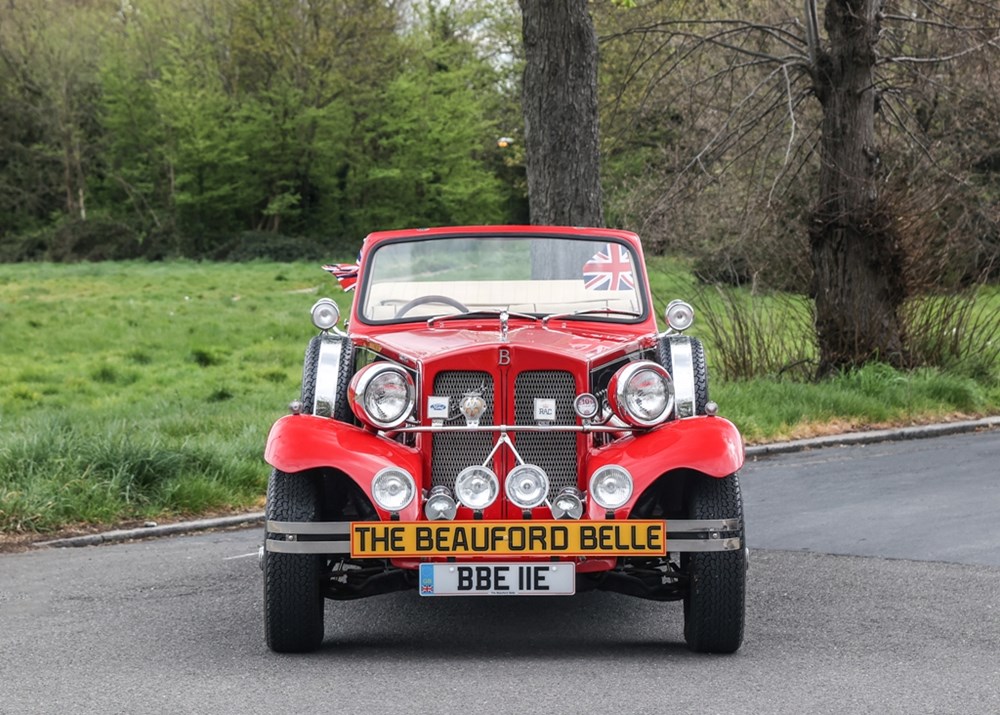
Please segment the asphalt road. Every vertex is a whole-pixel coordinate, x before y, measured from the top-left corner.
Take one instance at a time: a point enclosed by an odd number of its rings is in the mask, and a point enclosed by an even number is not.
[[[695,656],[683,647],[681,605],[651,603],[612,594],[583,594],[573,599],[421,599],[413,592],[327,606],[327,637],[322,651],[303,657],[269,653],[262,640],[260,577],[255,555],[259,529],[203,534],[127,544],[0,555],[0,713],[589,713],[1000,713],[1000,571],[992,554],[1000,539],[988,513],[995,511],[1000,432],[891,445],[845,448],[771,458],[748,466],[743,476],[752,549],[746,642],[736,656]],[[974,532],[980,546],[955,549]],[[960,564],[922,559],[954,558]]]
[[[1000,567],[1000,430],[947,437],[819,449],[749,462],[741,473],[751,547],[757,549],[789,549],[838,554],[979,564]]]

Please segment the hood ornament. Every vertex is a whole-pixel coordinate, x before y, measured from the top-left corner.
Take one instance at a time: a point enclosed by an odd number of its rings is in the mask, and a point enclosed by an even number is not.
[[[481,393],[477,391],[473,391],[464,394],[459,401],[459,410],[466,420],[467,426],[478,426],[481,417],[486,409],[486,402]]]
[[[459,400],[459,411],[465,419],[468,426],[474,427],[479,426],[480,419],[487,408],[487,403],[483,395],[485,391],[485,383],[478,388],[465,393]]]
[[[506,309],[499,312],[500,330],[500,340],[505,343],[508,342],[508,331],[509,313]]]

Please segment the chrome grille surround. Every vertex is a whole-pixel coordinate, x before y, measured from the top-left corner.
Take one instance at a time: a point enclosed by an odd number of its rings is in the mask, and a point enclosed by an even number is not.
[[[572,373],[565,371],[525,371],[516,376],[514,382],[514,412],[512,425],[507,428],[511,431],[517,452],[524,461],[541,467],[549,478],[549,499],[567,486],[577,486],[577,429],[573,401],[577,393]],[[488,428],[497,424],[494,386],[489,373],[476,371],[444,371],[435,376],[432,395],[449,397],[453,415],[461,397],[469,392],[480,392],[488,407],[480,419],[480,428],[467,430],[458,425],[452,429],[433,432],[431,486],[444,485],[453,488],[456,477],[466,467],[483,464],[497,443],[498,433]],[[550,431],[537,425],[534,416],[534,402],[536,398],[556,400],[556,418],[551,425],[564,429]],[[519,426],[532,427],[532,431],[518,431]],[[508,465],[514,466],[513,456]]]

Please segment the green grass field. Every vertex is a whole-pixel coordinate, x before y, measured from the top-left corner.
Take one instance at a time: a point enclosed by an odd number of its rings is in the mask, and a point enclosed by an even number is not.
[[[304,348],[314,331],[307,311],[317,296],[329,295],[348,304],[334,280],[313,264],[106,263],[66,265],[0,265],[0,531],[51,530],[73,522],[111,523],[126,518],[145,518],[259,504],[268,476],[261,454],[268,427],[298,394]]]
[[[261,457],[268,428],[298,394],[303,352],[313,331],[307,311],[318,296],[334,297],[346,312],[351,297],[314,264],[219,264],[175,262],[171,263],[32,264],[0,265],[0,533],[49,532],[77,523],[104,524],[261,506],[268,470]],[[876,365],[859,372],[817,385],[777,377],[746,382],[712,381],[712,396],[753,442],[819,431],[827,424],[847,425],[933,419],[958,414],[1000,413],[1000,380],[947,375],[931,371],[904,374]],[[690,296],[695,283],[680,265],[659,262],[651,272],[655,293],[664,299]],[[704,324],[696,324],[693,334],[704,336]],[[702,316],[714,308],[697,305]]]

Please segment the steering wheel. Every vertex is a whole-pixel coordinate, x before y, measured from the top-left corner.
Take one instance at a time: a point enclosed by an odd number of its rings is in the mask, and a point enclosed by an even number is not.
[[[450,297],[441,295],[423,295],[409,301],[400,307],[395,314],[395,318],[399,318],[403,316],[412,309],[420,305],[431,303],[438,303],[447,305],[454,308],[462,313],[468,313],[469,309],[462,303]]]

